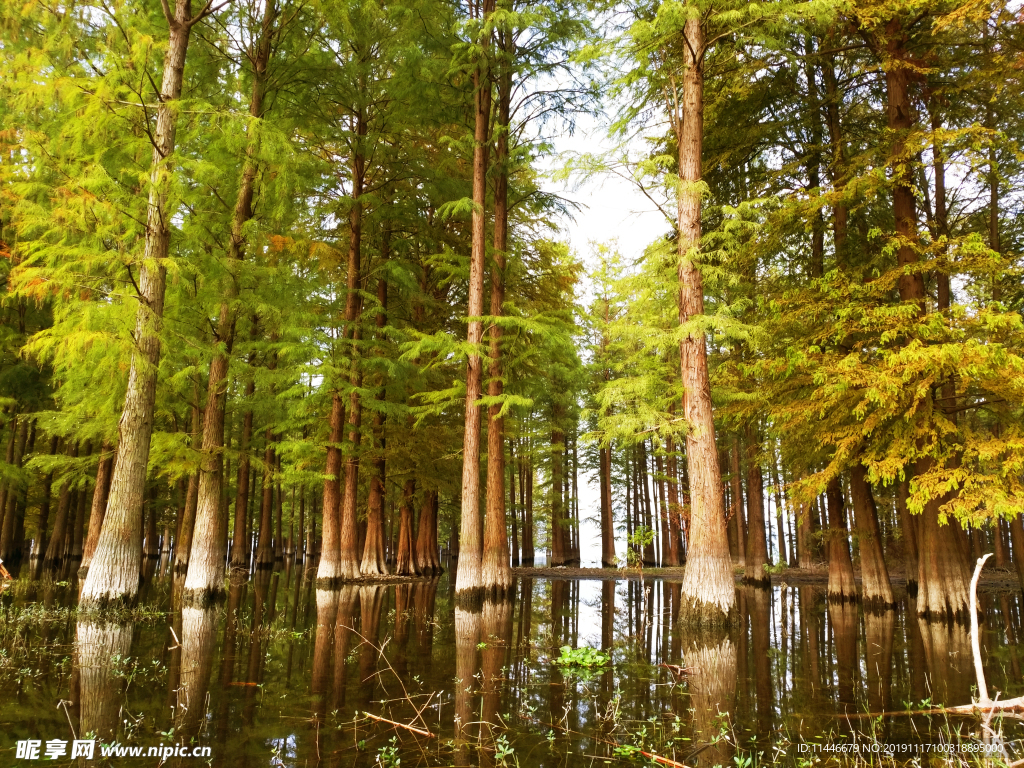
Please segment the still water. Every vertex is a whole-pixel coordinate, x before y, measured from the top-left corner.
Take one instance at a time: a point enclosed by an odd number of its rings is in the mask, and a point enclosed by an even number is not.
[[[451,579],[317,591],[314,572],[295,566],[233,584],[227,603],[211,610],[173,609],[176,584],[157,567],[147,580],[139,608],[114,622],[76,617],[77,582],[19,582],[0,596],[0,765],[380,766],[462,766],[745,765],[770,762],[797,765],[852,760],[831,750],[851,744],[864,764],[893,763],[876,750],[890,750],[900,764],[939,764],[977,760],[976,749],[990,749],[1006,764],[1019,758],[1020,720],[1011,717],[983,724],[978,718],[906,713],[971,702],[977,684],[966,626],[920,622],[906,597],[897,611],[880,614],[825,603],[823,585],[739,590],[740,620],[729,632],[698,635],[676,624],[680,585],[669,581],[517,579],[514,598],[473,612],[455,610]],[[1024,693],[1018,638],[1022,630],[1019,592],[990,592],[980,596],[984,610],[982,652],[990,696],[1004,699]],[[557,663],[564,647],[599,649],[609,661],[589,667]],[[74,741],[95,740],[93,760],[71,757]],[[112,744],[141,749],[141,757],[100,753]],[[24,756],[28,740],[39,741],[37,762]],[[180,757],[198,746],[198,756]]]

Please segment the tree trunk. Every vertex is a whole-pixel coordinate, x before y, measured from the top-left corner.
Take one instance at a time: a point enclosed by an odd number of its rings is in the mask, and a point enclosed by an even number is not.
[[[682,510],[679,497],[678,464],[676,456],[676,447],[672,437],[667,437],[666,448],[668,455],[667,467],[669,476],[667,489],[670,515],[671,548],[675,553],[673,558],[676,565],[683,565],[686,559],[682,541]],[[610,453],[607,461],[610,466]],[[608,481],[610,492],[610,475]],[[674,407],[669,412],[674,413]]]
[[[730,447],[730,486],[732,494],[732,532],[737,550],[738,564],[746,568],[747,529],[740,459],[740,441],[737,436]]]
[[[238,282],[234,272],[245,256],[246,242],[245,227],[253,217],[253,200],[255,195],[261,130],[258,121],[265,115],[264,100],[275,20],[277,16],[276,3],[271,0],[264,4],[264,13],[252,63],[253,79],[249,111],[252,121],[249,127],[245,161],[233,216],[227,262],[228,275],[215,334],[216,351],[210,365],[206,411],[204,419],[196,530],[192,539],[189,571],[185,586],[186,593],[204,599],[223,594],[224,552],[219,532],[223,477],[223,456],[227,377],[236,332]]]
[[[512,585],[505,504],[504,423],[500,404],[494,403],[488,407],[488,430],[486,511],[480,581],[485,591],[492,599],[502,599]],[[503,313],[508,225],[508,150],[512,76],[509,62],[503,60],[497,84],[497,120],[494,127],[496,176],[494,182],[493,255],[491,279],[490,315],[499,318]],[[490,329],[490,356],[488,396],[492,398],[501,397],[503,390],[501,352],[502,329],[498,323],[492,321]],[[514,55],[511,31],[502,25],[497,31],[499,48],[508,56]]]
[[[37,521],[36,534],[33,549],[30,555],[32,559],[39,559],[43,553],[43,544],[47,531],[52,501],[52,488],[53,472],[51,471],[45,477],[43,483],[43,496]],[[54,435],[50,440],[48,455],[56,455],[59,439]],[[106,479],[106,486],[109,491],[109,470],[112,466],[112,454],[111,461],[108,467],[108,475]]]
[[[479,355],[469,354],[467,366],[460,523],[460,550],[456,578],[456,600],[461,593],[468,604],[476,604],[482,584],[482,542],[479,503],[479,468],[481,414],[478,402],[482,389],[482,361]],[[491,107],[491,86],[487,60],[490,53],[490,35],[486,32],[479,42],[483,50],[472,73],[474,93],[474,125],[472,242],[467,313],[469,317],[467,339],[471,348],[482,344],[483,324],[479,318],[483,315],[483,300],[486,244],[486,176],[488,168],[489,130]],[[482,0],[476,7],[486,28],[488,18],[495,8],[494,0]]]
[[[691,508],[688,562],[681,589],[688,623],[718,623],[726,621],[737,603],[729,552],[712,406],[705,337],[703,331],[689,332],[681,343],[681,372],[684,389],[683,414],[690,427],[686,437],[686,450],[691,498]],[[691,18],[685,23],[683,114],[677,133],[679,144],[678,236],[679,240],[679,321],[682,326],[705,312],[702,277],[696,262],[699,253],[701,233],[701,193],[698,182],[702,179],[704,30],[700,18]]]
[[[340,394],[336,390],[332,397],[332,405],[330,419],[330,432],[327,454],[322,507],[322,544],[317,576],[317,590],[334,588],[341,578],[340,551],[340,483],[342,464],[341,444],[343,439],[343,426],[345,422],[345,408]]]
[[[231,569],[248,570],[248,559],[249,541],[246,534],[247,530],[251,465],[250,447],[253,427],[253,413],[251,409],[246,409],[243,419],[243,426],[239,451],[236,485],[235,517],[232,542]],[[249,380],[246,384],[245,394],[246,402],[251,402],[255,389],[255,381]]]
[[[27,489],[19,484],[11,483],[7,496],[6,505],[7,510],[3,517],[2,526],[0,534],[0,560],[13,560],[15,552],[15,534],[18,527],[18,516],[24,514],[24,506]],[[20,469],[23,464],[30,422],[28,417],[21,419],[18,431],[18,435],[14,458],[12,463],[14,468]]]
[[[389,574],[384,549],[383,507],[385,494],[385,484],[386,472],[384,418],[382,410],[378,407],[373,414],[373,433],[377,454],[374,459],[367,506],[367,530],[360,568],[362,575],[379,576]],[[376,318],[377,339],[378,345],[383,343],[383,330],[386,324],[386,316],[388,297],[387,281],[383,271],[378,280],[378,291],[377,296],[379,309]],[[385,228],[382,241],[382,260],[385,264],[389,256],[389,231]],[[383,401],[385,396],[386,378],[382,376],[376,400]]]
[[[273,545],[274,471],[275,464],[274,441],[272,430],[268,426],[265,435],[264,469],[262,479],[262,491],[260,507],[259,528],[255,561],[255,569],[269,569],[273,567],[274,559]]]
[[[362,373],[357,351],[358,344],[361,338],[361,331],[358,325],[353,329],[352,338],[353,359],[352,364],[352,380],[353,390],[350,395],[348,424],[349,428],[349,440],[351,453],[345,458],[345,483],[342,501],[341,523],[339,541],[339,561],[342,580],[356,580],[359,575],[359,528],[357,511],[358,507],[360,450],[361,436],[361,402],[359,391],[362,385]],[[361,300],[360,306],[356,313],[357,317],[361,309]]]
[[[611,447],[600,446],[599,450],[601,507],[602,567],[608,568],[615,567],[616,563],[614,522],[613,517],[611,487]]]
[[[64,550],[64,542],[67,530],[69,516],[74,495],[69,481],[65,480],[61,486],[56,517],[44,560],[45,569],[51,569],[59,566],[63,560]],[[78,443],[73,443],[67,447],[67,456],[74,459],[78,456]],[[141,539],[139,545],[139,556],[141,564]],[[141,536],[141,518],[138,525],[140,538]]]
[[[520,564],[520,555],[518,529],[518,509],[516,503],[516,478],[515,474],[516,458],[514,451],[514,442],[509,439],[509,458],[508,465],[509,475],[508,479],[509,495],[509,504],[508,509],[511,525],[511,563],[514,568]]]
[[[172,215],[168,203],[171,174],[168,167],[174,154],[177,110],[175,104],[181,94],[186,55],[192,25],[198,20],[192,17],[191,0],[175,0],[173,19],[169,17],[169,44],[165,55],[152,158],[144,257],[139,270],[139,301],[133,338],[137,349],[133,351],[124,406],[119,424],[118,446],[106,517],[92,562],[80,596],[80,606],[85,608],[130,600],[138,593],[141,560],[141,515],[153,425],[166,278],[165,261],[169,254]]]
[[[405,482],[403,489],[403,496],[400,511],[399,533],[395,569],[395,574],[401,576],[417,576],[419,573],[413,551],[413,498],[415,490],[415,481],[409,477]]]
[[[780,563],[784,565],[788,565],[787,542],[785,534],[784,505],[781,492],[781,485],[777,462],[777,457],[773,450],[771,457],[772,464],[770,477],[773,487],[773,496],[776,508],[776,517],[778,532],[778,547]]]
[[[644,545],[642,555],[643,565],[655,568],[657,564],[655,553],[654,540],[655,529],[652,512],[648,455],[647,450],[647,440],[640,442],[639,448],[638,465],[640,469],[640,475],[639,479],[643,489],[643,518],[645,527],[650,533]]]
[[[438,537],[437,533],[439,500],[437,491],[425,491],[419,518],[416,543],[415,562],[416,570],[421,574],[430,576],[440,574],[442,570],[438,555]]]
[[[565,551],[565,532],[563,516],[562,479],[564,450],[564,433],[559,426],[562,413],[560,407],[556,405],[554,409],[551,436],[551,511],[550,538],[551,556],[549,565],[556,567],[565,565],[567,559]]]
[[[83,558],[79,573],[80,580],[86,576],[96,549],[106,511],[114,461],[114,447],[104,441],[101,450],[101,454],[92,501],[88,532],[83,552]],[[55,445],[56,438],[53,437],[51,445]]]
[[[535,561],[535,541],[533,519],[533,488],[534,482],[533,467],[530,454],[524,460],[524,470],[520,475],[524,488],[525,495],[524,510],[524,524],[523,557],[522,561],[524,566],[532,566]]]
[[[748,517],[747,544],[744,581],[757,586],[769,586],[770,578],[765,568],[769,562],[766,535],[763,488],[763,475],[760,462],[761,442],[754,426],[749,423],[746,428]]]
[[[947,619],[966,616],[969,604],[970,569],[964,553],[957,542],[954,527],[957,523],[953,520],[943,525],[938,518],[940,507],[949,500],[949,495],[928,501],[923,510],[920,531],[918,567],[918,591],[916,602],[918,615],[928,619]],[[919,474],[924,474],[930,467],[931,459],[919,459],[917,470]]]
[[[189,476],[189,483],[184,510],[178,522],[176,554],[175,559],[175,574],[186,574],[191,553],[191,545],[194,534],[198,503],[199,473],[194,473]],[[194,448],[198,442],[201,446],[202,435],[200,429],[205,410],[201,408],[199,381],[194,379],[193,384],[193,390],[194,402],[192,406],[192,421],[190,435],[190,445]]]
[[[829,567],[828,598],[829,602],[857,602],[857,592],[849,546],[847,527],[845,522],[844,501],[839,480],[835,477],[828,485],[826,492],[828,510],[829,532]]]
[[[862,579],[862,599],[867,607],[877,610],[890,608],[896,605],[883,553],[881,533],[878,521],[876,507],[864,467],[860,464],[856,464],[851,468],[850,477],[851,500],[853,509],[860,555]]]

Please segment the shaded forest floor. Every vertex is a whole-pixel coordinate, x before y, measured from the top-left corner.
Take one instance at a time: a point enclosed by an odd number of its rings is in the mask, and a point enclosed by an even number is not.
[[[528,577],[549,579],[634,580],[655,578],[671,582],[683,580],[684,567],[644,568],[641,575],[640,569],[632,568],[554,567],[515,567],[512,572],[518,577]],[[826,563],[820,563],[808,568],[783,568],[771,574],[772,586],[826,585],[828,581],[828,571]],[[1021,589],[1016,571],[1011,566],[1002,567],[987,565],[980,576],[979,586],[996,590]],[[905,565],[902,561],[889,563],[890,579],[894,587],[905,587],[907,579]],[[737,582],[742,580],[744,572],[742,566],[734,566],[734,572]],[[861,577],[858,569],[855,580],[860,583]]]

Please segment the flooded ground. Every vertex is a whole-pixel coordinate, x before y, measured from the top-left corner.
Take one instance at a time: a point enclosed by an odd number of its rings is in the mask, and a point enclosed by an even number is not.
[[[175,584],[169,575],[149,577],[138,609],[106,623],[75,616],[77,582],[18,582],[0,596],[0,765],[32,765],[26,744],[38,740],[38,759],[52,765],[368,766],[581,766],[619,764],[749,765],[770,761],[799,766],[832,761],[843,744],[870,763],[892,762],[875,750],[890,750],[897,762],[932,763],[971,761],[987,748],[1007,763],[1018,759],[1019,719],[1007,718],[984,725],[976,718],[905,712],[970,702],[977,689],[967,626],[922,623],[905,597],[899,610],[879,615],[825,603],[823,585],[739,591],[741,620],[728,633],[696,635],[677,625],[679,583],[518,578],[513,599],[472,612],[455,609],[450,579],[316,591],[313,572],[294,566],[232,585],[228,603],[212,610],[172,610]],[[1003,699],[1024,694],[1020,655],[1021,605],[1016,591],[983,593],[983,653],[989,694]],[[76,742],[93,741],[93,760],[71,756]],[[560,649],[598,649],[604,656]]]

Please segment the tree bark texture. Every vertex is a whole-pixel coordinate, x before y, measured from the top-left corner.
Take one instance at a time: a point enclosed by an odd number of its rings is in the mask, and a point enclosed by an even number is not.
[[[691,499],[690,530],[687,565],[681,590],[688,623],[720,623],[728,619],[737,604],[729,551],[709,379],[706,340],[702,330],[688,333],[680,345],[682,382],[684,387],[683,414],[690,428],[685,439]],[[679,244],[679,322],[684,324],[704,314],[703,279],[695,261],[699,251],[701,234],[701,194],[698,183],[702,180],[704,31],[701,19],[693,18],[685,23],[683,102],[682,124],[678,130],[679,152],[678,232]]]
[[[478,401],[482,391],[482,360],[480,355],[470,353],[467,364],[460,521],[460,549],[456,577],[456,595],[462,594],[471,602],[477,601],[482,583],[482,535],[479,505],[481,412]],[[473,72],[472,79],[474,91],[474,145],[472,186],[473,208],[471,229],[472,237],[467,314],[468,322],[467,340],[470,346],[481,345],[483,337],[483,304],[486,240],[486,174],[488,169],[489,129],[491,109],[491,84],[487,61],[491,49],[489,33],[483,33],[480,43],[484,49]],[[494,8],[494,0],[483,0],[474,7],[485,27]]]
[[[763,484],[763,474],[761,466],[761,441],[754,426],[748,424],[746,431],[747,465],[748,523],[744,581],[757,586],[769,586],[770,578],[765,568],[769,564],[766,535]]]
[[[423,496],[418,524],[415,557],[416,568],[422,575],[437,575],[441,573],[442,569],[438,554],[438,512],[439,500],[437,491],[426,491]]]
[[[363,576],[385,575],[389,573],[384,548],[384,503],[386,474],[384,416],[379,408],[374,411],[372,430],[377,454],[374,458],[367,505],[366,536],[363,549],[360,571]],[[386,324],[386,315],[388,296],[387,281],[383,272],[378,280],[378,312],[376,318],[376,332],[378,345],[383,344],[383,330]],[[382,242],[382,259],[385,263],[389,256],[389,233],[385,230]],[[377,401],[382,401],[385,395],[386,377],[382,377],[377,396]]]
[[[107,513],[94,556],[80,596],[80,603],[84,608],[133,599],[138,591],[141,560],[141,513],[147,473],[154,413],[166,279],[166,261],[169,251],[171,228],[171,212],[168,205],[175,141],[177,113],[174,103],[180,98],[187,50],[193,20],[190,0],[175,0],[173,17],[169,18],[169,42],[164,62],[159,104],[153,141],[145,251],[139,274],[139,301],[133,338],[136,346],[132,355],[125,401],[119,425],[118,451],[112,478]]]
[[[413,549],[413,510],[415,486],[415,482],[411,477],[405,481],[400,509],[399,535],[395,566],[395,574],[403,576],[414,576],[419,574]]]
[[[828,483],[826,492],[829,528],[829,567],[828,598],[830,602],[855,602],[858,598],[849,546],[847,526],[845,521],[844,502],[841,485],[837,477]]]
[[[83,551],[83,557],[79,572],[80,579],[86,575],[94,555],[105,516],[115,455],[114,447],[104,441],[101,450],[101,455],[92,500],[88,532]]]
[[[504,421],[499,403],[488,407],[488,428],[486,510],[480,580],[485,592],[498,599],[506,594],[512,585],[505,502]],[[508,246],[508,157],[512,76],[509,63],[503,62],[497,78],[497,120],[494,127],[496,176],[494,181],[493,258],[491,269],[490,315],[496,318],[502,316],[505,296],[506,251]],[[493,320],[490,327],[490,362],[488,374],[488,396],[494,398],[503,395],[503,371],[501,355],[502,328]],[[497,31],[498,45],[507,56],[514,54],[510,29],[503,27]]]
[[[862,582],[862,599],[866,607],[877,610],[895,607],[895,601],[883,553],[881,534],[876,507],[865,469],[862,464],[855,464],[850,470],[850,481],[851,497],[860,555]]]

